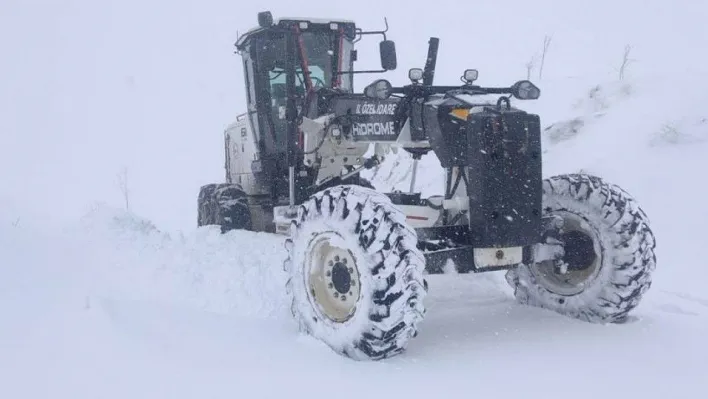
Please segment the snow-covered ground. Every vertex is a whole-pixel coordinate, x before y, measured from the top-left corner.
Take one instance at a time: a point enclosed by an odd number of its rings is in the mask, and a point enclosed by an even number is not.
[[[708,12],[700,2],[592,2],[592,8],[552,2],[507,2],[503,5],[456,3],[425,11],[431,17],[446,15],[450,22],[413,27],[390,4],[349,11],[337,9],[332,2],[314,2],[300,9],[288,3],[270,8],[277,15],[340,15],[377,27],[386,14],[401,55],[395,81],[402,84],[406,67],[423,63],[425,37],[435,35],[442,39],[438,79],[453,84],[462,68],[480,66],[481,83],[490,85],[526,77],[524,65],[548,34],[554,34],[540,86],[543,98],[523,105],[543,116],[546,175],[584,170],[620,184],[638,199],[650,217],[656,235],[658,263],[653,286],[628,324],[593,325],[515,303],[501,274],[431,276],[427,318],[405,354],[383,362],[355,362],[336,355],[324,345],[298,334],[290,318],[284,290],[282,238],[272,235],[193,228],[197,185],[221,178],[221,128],[242,108],[239,64],[230,57],[231,36],[253,25],[259,4],[246,4],[243,10],[221,1],[199,5],[155,3],[7,2],[0,4],[0,35],[5,51],[0,69],[0,328],[0,398],[159,398],[382,397],[605,398],[700,397],[705,389],[708,325],[708,265],[701,255],[708,220],[703,173],[708,167],[708,94],[704,89],[708,71],[695,51],[708,37],[702,22]],[[410,158],[400,153],[390,157],[373,178],[378,187],[407,189]],[[441,190],[437,160],[427,155],[422,162],[417,186],[428,194]],[[122,165],[129,166],[133,213],[124,212],[114,176]],[[635,44],[636,59],[621,82],[615,70],[626,42]],[[451,53],[462,42],[458,30],[469,28],[476,55],[460,59]],[[497,22],[483,19],[512,3],[520,7]],[[476,14],[481,27],[462,24]]]

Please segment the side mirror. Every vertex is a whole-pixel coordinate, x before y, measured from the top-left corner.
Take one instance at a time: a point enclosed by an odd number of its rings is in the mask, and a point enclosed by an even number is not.
[[[272,26],[273,22],[273,17],[270,11],[266,11],[262,12],[258,12],[258,23],[260,27],[265,28]]]
[[[375,81],[369,85],[365,87],[364,92],[365,96],[369,98],[376,99],[384,100],[389,98],[392,90],[392,86],[390,82],[384,79],[380,79]]]
[[[522,100],[534,100],[540,98],[540,89],[531,82],[527,80],[523,80],[515,83],[511,88],[511,94],[516,98]]]
[[[397,65],[397,59],[395,46],[395,42],[388,40],[384,40],[380,42],[380,51],[381,65],[383,69],[387,71],[396,69]]]

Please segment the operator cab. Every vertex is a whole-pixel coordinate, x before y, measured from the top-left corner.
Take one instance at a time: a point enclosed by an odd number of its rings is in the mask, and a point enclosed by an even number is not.
[[[353,94],[353,74],[358,73],[384,72],[396,68],[395,43],[386,40],[384,31],[364,32],[356,27],[354,22],[342,20],[319,20],[300,18],[284,18],[274,21],[270,12],[261,12],[258,16],[259,26],[242,35],[236,43],[237,53],[242,56],[248,109],[247,116],[255,143],[255,152],[251,169],[265,178],[273,189],[272,196],[278,198],[288,194],[288,175],[295,166],[298,180],[306,184],[315,175],[302,166],[303,145],[297,121],[303,116],[316,118],[319,111],[316,100],[322,92]],[[353,63],[357,59],[353,44],[366,34],[382,34],[384,38],[380,43],[380,50],[382,71],[353,71]]]
[[[323,88],[351,93],[353,85],[351,70],[353,65],[353,44],[356,34],[355,24],[350,21],[324,21],[293,18],[287,18],[274,21],[263,13],[259,15],[259,26],[240,37],[236,45],[239,52],[242,55],[249,113],[254,130],[259,133],[261,151],[272,154],[286,151],[287,112],[288,99],[287,78],[289,71],[294,72],[294,95],[298,113],[302,112],[302,108],[307,95]],[[294,39],[293,47],[288,46],[288,39]]]

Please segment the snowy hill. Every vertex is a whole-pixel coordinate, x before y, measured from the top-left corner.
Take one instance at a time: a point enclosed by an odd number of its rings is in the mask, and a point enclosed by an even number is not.
[[[0,316],[0,398],[104,398],[363,397],[464,397],[625,398],[698,397],[703,389],[708,353],[708,298],[704,287],[708,272],[701,252],[708,220],[702,174],[708,167],[708,95],[703,88],[708,70],[694,54],[708,38],[703,22],[708,10],[698,2],[592,2],[592,7],[558,2],[451,3],[425,11],[427,24],[410,24],[423,10],[400,11],[400,4],[379,4],[346,13],[332,2],[272,5],[275,14],[346,16],[376,29],[386,14],[399,49],[399,72],[388,74],[394,83],[404,83],[405,68],[422,64],[428,35],[442,38],[438,81],[454,83],[464,67],[479,67],[481,83],[509,82],[526,76],[525,62],[542,47],[544,35],[553,35],[542,79],[534,79],[542,89],[542,98],[523,107],[541,114],[544,127],[545,175],[584,170],[621,185],[636,197],[650,217],[657,239],[658,264],[652,288],[630,322],[623,325],[593,325],[515,303],[500,274],[434,276],[430,281],[429,310],[419,335],[404,355],[382,362],[354,362],[340,357],[321,344],[298,334],[290,318],[284,290],[282,238],[269,235],[193,228],[198,184],[221,179],[221,129],[243,108],[240,70],[230,48],[237,31],[253,26],[260,4],[132,2],[101,3],[71,1],[43,4],[7,2],[0,5],[0,38],[7,62],[0,64]],[[401,153],[390,156],[373,178],[378,188],[408,189],[410,158]],[[423,158],[417,186],[428,194],[439,192],[439,167],[433,155]],[[132,213],[125,212],[115,176],[128,166]],[[621,81],[617,71],[625,44],[632,44],[635,58]],[[471,48],[472,55],[458,56],[454,49]],[[469,26],[470,38],[458,33]]]

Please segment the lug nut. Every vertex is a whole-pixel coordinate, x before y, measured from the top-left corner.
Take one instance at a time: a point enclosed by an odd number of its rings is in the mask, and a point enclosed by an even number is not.
[[[348,271],[351,275],[353,272],[353,268],[349,267],[351,268],[348,268]]]
[[[331,271],[327,270],[329,271],[326,271],[326,276],[329,277],[331,276]]]
[[[339,293],[337,292],[335,292],[334,295],[335,298],[338,298],[339,297]]]
[[[347,264],[347,258],[343,258],[342,261],[344,264]]]
[[[341,298],[341,299],[343,302],[346,301],[346,295],[342,295]]]
[[[329,289],[332,289],[333,287],[333,283],[329,283],[328,286]]]
[[[331,259],[328,263],[329,266],[332,267],[333,267],[334,263]]]
[[[336,262],[339,262],[340,260],[339,256],[335,256],[334,259]]]

